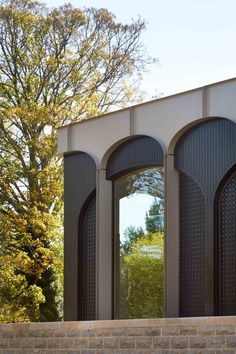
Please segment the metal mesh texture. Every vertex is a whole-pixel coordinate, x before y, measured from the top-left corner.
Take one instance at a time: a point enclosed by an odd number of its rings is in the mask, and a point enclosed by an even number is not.
[[[180,179],[180,254],[180,315],[184,317],[204,315],[205,311],[206,293],[206,277],[207,273],[206,266],[206,242],[205,219],[205,208],[203,195],[198,185],[189,177],[181,172]]]
[[[228,180],[225,185],[220,196],[218,209],[219,217],[218,250],[219,254],[218,272],[219,286],[218,298],[219,308],[219,315],[236,315],[236,170]]]
[[[82,245],[83,243],[82,252],[82,264],[81,275],[81,285],[80,283],[81,291],[81,309],[80,320],[96,320],[96,300],[95,296],[96,292],[96,198],[94,198],[89,205],[84,215],[83,222],[83,236]]]

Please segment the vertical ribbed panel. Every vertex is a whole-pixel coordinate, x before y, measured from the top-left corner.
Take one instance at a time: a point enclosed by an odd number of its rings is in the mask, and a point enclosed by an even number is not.
[[[217,222],[213,217],[214,213],[214,204],[215,192],[221,180],[227,172],[236,161],[236,124],[226,119],[220,118],[206,121],[192,128],[186,132],[176,145],[175,152],[175,166],[178,170],[187,175],[199,185],[198,191],[193,186],[194,194],[188,187],[189,182],[182,180],[181,193],[185,193],[185,197],[181,196],[180,203],[180,211],[181,215],[180,222],[180,239],[182,240],[184,236],[184,231],[186,227],[186,223],[195,230],[195,219],[198,220],[200,211],[196,206],[196,195],[199,194],[199,202],[202,197],[205,202],[205,209],[201,211],[205,223],[206,241],[206,248],[207,262],[202,258],[202,241],[200,236],[196,237],[195,246],[199,256],[199,262],[202,262],[201,266],[206,272],[206,281],[202,286],[201,290],[205,295],[205,311],[197,314],[202,315],[213,315],[215,304],[216,295],[214,292],[216,287],[214,283],[215,276],[214,272],[215,258],[219,254],[214,254],[216,241],[216,236],[214,233],[214,223]],[[191,315],[196,315],[195,306],[195,300],[191,298],[192,304],[189,303],[192,307]],[[188,245],[182,257],[188,257],[188,250],[191,254],[191,247]],[[184,294],[185,289],[183,286],[182,291],[182,298],[188,298]],[[184,192],[185,188],[184,183],[189,191],[188,195]],[[228,225],[233,221],[229,221],[232,215],[228,219],[227,223]],[[182,301],[180,306],[184,306],[184,301]],[[189,213],[184,216],[187,209]],[[180,271],[184,271],[183,265]],[[182,263],[186,261],[181,259]],[[222,204],[221,209],[224,209]]]
[[[219,259],[218,268],[218,274],[219,284],[218,293],[219,299],[218,310],[220,315],[236,315],[236,171],[230,177],[223,188],[219,201],[218,210],[219,215],[218,244]]]
[[[79,152],[77,153],[64,156],[64,320],[77,320],[79,308],[78,305],[79,294],[78,273],[78,221],[81,209],[85,201],[91,193],[96,187],[96,166],[94,160],[86,153]]]
[[[114,151],[110,157],[107,164],[107,179],[113,179],[121,174],[123,174],[127,171],[137,168],[140,168],[150,166],[163,166],[163,151],[161,146],[159,142],[150,137],[141,136],[125,142]]]
[[[180,180],[180,200],[181,204],[180,221],[180,316],[198,316],[204,314],[205,310],[207,269],[206,268],[206,246],[205,211],[204,198],[198,185],[188,176],[181,173]]]
[[[224,119],[213,119],[192,128],[188,133],[184,135],[182,139],[177,143],[175,151],[175,167],[197,180],[199,184],[204,191],[206,197],[211,199],[213,196],[212,194],[215,190],[220,180],[236,160],[236,125],[231,121]]]
[[[79,320],[94,320],[96,317],[96,198],[94,197],[88,206],[83,216],[82,223],[82,234],[80,235],[81,239],[79,243],[80,254],[81,260],[81,269],[78,270],[81,271],[80,296],[80,307]]]

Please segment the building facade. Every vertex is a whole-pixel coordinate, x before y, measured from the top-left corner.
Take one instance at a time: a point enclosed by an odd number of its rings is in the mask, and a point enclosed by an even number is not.
[[[150,168],[164,168],[165,229],[164,236],[164,289],[165,317],[177,317],[223,315],[236,315],[236,78],[186,92],[141,104],[93,119],[76,123],[60,128],[58,132],[58,152],[64,155],[65,211],[65,238],[64,242],[65,266],[65,300],[64,304],[65,320],[114,319],[119,291],[116,281],[117,255],[116,226],[118,218],[115,205],[116,186],[123,176]]]

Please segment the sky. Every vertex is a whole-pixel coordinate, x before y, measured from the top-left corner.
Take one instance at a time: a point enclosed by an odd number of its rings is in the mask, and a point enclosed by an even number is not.
[[[124,239],[124,233],[128,226],[142,227],[144,231],[146,231],[145,224],[145,220],[146,212],[149,212],[150,207],[154,200],[154,197],[146,194],[135,194],[128,197],[125,197],[120,200],[119,206],[120,212],[119,227],[120,237],[122,242]]]
[[[145,74],[141,87],[147,94],[148,99],[161,94],[165,96],[231,78],[236,76],[236,22],[235,18],[236,8],[236,0],[230,0],[138,0],[70,0],[73,5],[81,8],[85,7],[106,8],[115,14],[118,21],[128,23],[139,16],[147,21],[146,30],[142,37],[142,41],[150,55],[159,60],[159,64],[149,66],[149,73]],[[58,6],[64,4],[65,0],[46,0],[47,6]]]

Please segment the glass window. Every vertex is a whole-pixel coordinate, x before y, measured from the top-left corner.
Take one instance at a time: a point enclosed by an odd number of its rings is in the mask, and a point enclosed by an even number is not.
[[[164,251],[164,185],[163,168],[158,167],[146,169],[137,170],[114,181],[114,318],[118,319],[125,318],[150,318],[163,316],[163,281]]]

